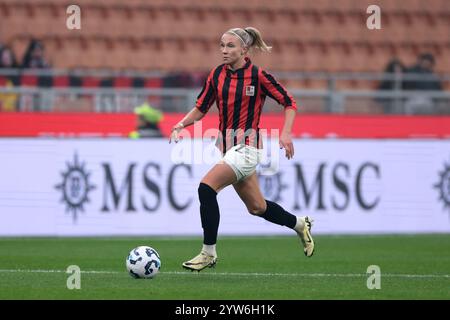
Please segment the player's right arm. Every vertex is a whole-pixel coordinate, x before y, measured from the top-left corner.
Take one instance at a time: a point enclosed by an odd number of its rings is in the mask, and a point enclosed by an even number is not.
[[[204,116],[209,110],[211,106],[214,102],[216,98],[215,89],[213,83],[213,71],[209,75],[200,93],[197,98],[196,105],[184,118],[173,127],[169,143],[173,140],[178,143],[179,133],[182,129],[191,125],[195,123],[195,121],[201,120]]]
[[[173,125],[171,135],[169,141],[170,144],[172,140],[177,143],[179,139],[179,133],[182,129],[191,125],[196,121],[201,120],[204,116],[205,114],[198,110],[195,106],[183,119],[174,126]]]

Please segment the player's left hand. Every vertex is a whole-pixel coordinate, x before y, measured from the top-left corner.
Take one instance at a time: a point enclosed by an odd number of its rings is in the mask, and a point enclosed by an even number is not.
[[[285,133],[283,132],[280,137],[279,143],[280,145],[280,149],[285,149],[285,156],[289,159],[293,158],[294,154],[294,147],[292,142],[292,138],[290,133]]]

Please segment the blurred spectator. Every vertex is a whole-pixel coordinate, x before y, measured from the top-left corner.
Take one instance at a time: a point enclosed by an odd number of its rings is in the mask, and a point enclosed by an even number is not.
[[[435,64],[435,60],[433,55],[429,53],[424,53],[418,56],[417,64],[408,69],[406,73],[417,76],[424,76],[418,79],[412,79],[405,82],[405,90],[428,91],[432,90],[434,91],[438,91],[442,90],[442,85],[437,75],[433,73],[433,71]],[[440,102],[438,98],[433,98],[426,94],[415,94],[408,99],[405,104],[406,113],[419,114],[428,114],[433,113],[437,110],[433,110],[439,105]]]
[[[150,138],[163,137],[163,136],[158,125],[163,118],[162,112],[158,110],[151,107],[148,103],[144,103],[144,104],[135,108],[134,111],[137,116],[137,130],[130,132],[129,137],[134,139],[143,138]]]
[[[423,75],[425,79],[416,79],[405,82],[405,89],[412,90],[442,90],[442,86],[439,79],[433,72],[435,64],[435,60],[433,55],[429,53],[424,53],[418,56],[417,64],[408,69],[406,72],[410,74]]]
[[[15,56],[12,50],[7,46],[2,46],[0,49],[0,69],[2,68],[4,69],[17,68],[18,66]],[[14,93],[4,93],[0,92],[0,111],[15,111],[18,100],[18,95]],[[14,87],[13,76],[4,76],[0,75],[0,88],[10,88]]]
[[[402,76],[406,72],[406,68],[400,60],[396,58],[392,58],[389,62],[384,70],[384,74],[389,77],[382,80],[378,86],[378,90],[402,90],[403,88]],[[384,113],[393,113],[400,112],[396,106],[399,107],[398,99],[387,97],[380,97],[375,100],[383,106]]]
[[[0,68],[17,68],[18,66],[17,61],[13,52],[8,46],[2,46],[0,49]]]
[[[16,111],[17,101],[18,103],[18,95],[14,93],[4,93],[0,92],[0,111]],[[11,80],[7,78],[2,78],[0,75],[0,88],[10,88],[14,87],[13,83]]]
[[[25,53],[22,63],[22,68],[49,68],[50,66],[46,60],[44,56],[44,45],[39,41],[35,39],[32,39]]]
[[[396,58],[394,58],[389,62],[384,71],[384,73],[394,77],[395,78],[392,78],[384,79],[380,84],[378,88],[380,90],[392,90],[397,88],[400,89],[403,87],[401,80],[402,75],[406,70],[406,68],[401,61]],[[398,82],[397,84],[395,83]]]

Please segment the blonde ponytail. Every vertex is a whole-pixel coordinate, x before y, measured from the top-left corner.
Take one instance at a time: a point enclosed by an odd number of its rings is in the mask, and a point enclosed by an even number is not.
[[[270,52],[272,48],[266,44],[262,38],[261,33],[256,28],[252,27],[246,27],[245,29],[237,28],[233,28],[227,31],[226,33],[232,34],[238,37],[244,46],[251,48],[255,48],[260,50],[264,52]]]
[[[270,52],[272,48],[272,47],[267,45],[264,41],[260,32],[256,28],[252,27],[246,27],[244,30],[252,37],[253,41],[250,47],[254,47],[264,52]]]

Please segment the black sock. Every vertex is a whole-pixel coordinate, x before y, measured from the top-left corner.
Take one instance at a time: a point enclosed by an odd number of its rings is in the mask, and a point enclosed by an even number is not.
[[[260,216],[270,222],[283,226],[286,226],[290,228],[294,228],[297,222],[297,217],[294,215],[286,211],[280,206],[272,201],[266,200],[267,208],[265,212]]]
[[[208,245],[212,245],[216,244],[220,217],[219,209],[217,199],[217,195],[216,191],[206,184],[200,183],[198,190],[199,197],[200,203],[200,208],[201,220],[204,236],[204,244]]]

